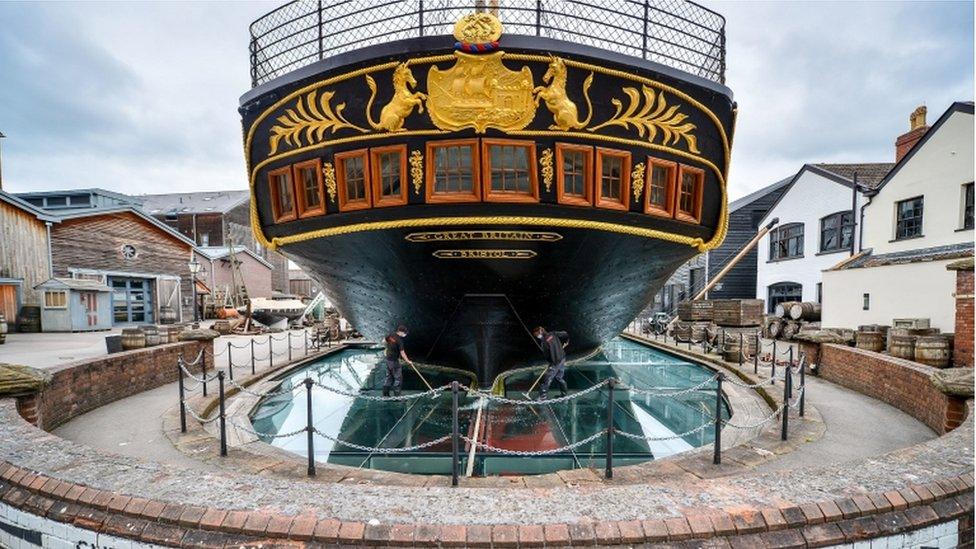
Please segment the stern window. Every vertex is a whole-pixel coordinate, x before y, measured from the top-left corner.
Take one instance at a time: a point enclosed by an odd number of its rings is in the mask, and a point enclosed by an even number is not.
[[[407,203],[406,154],[406,145],[396,145],[394,146],[371,149],[371,157],[374,203],[376,207],[403,205]]]
[[[479,173],[477,139],[471,139],[427,143],[428,166],[427,202],[471,202],[480,200],[480,180],[475,175]]]
[[[370,188],[368,179],[367,158],[366,149],[335,154],[335,160],[337,167],[337,184],[339,193],[339,206],[341,211],[347,211],[370,208]]]
[[[295,164],[294,169],[294,175],[297,189],[298,207],[298,217],[306,217],[324,214],[325,208],[321,167],[321,163],[319,159]]]
[[[557,179],[557,202],[564,204],[586,206],[592,205],[592,151],[591,147],[557,143],[556,147]]]
[[[648,157],[647,187],[645,205],[645,213],[672,217],[674,209],[674,198],[677,163]]]
[[[629,206],[629,200],[630,154],[626,151],[598,148],[596,173],[598,178],[597,191],[597,206],[612,209],[627,210]]]
[[[513,202],[536,202],[538,198],[535,164],[535,144],[530,142],[507,140],[483,140],[483,147],[485,190],[485,200],[490,201]]]
[[[702,199],[704,182],[704,171],[690,166],[680,165],[678,177],[679,185],[675,211],[675,218],[686,222],[699,223],[701,218]]]
[[[273,216],[276,223],[294,220],[296,215],[290,167],[269,171],[269,177]]]

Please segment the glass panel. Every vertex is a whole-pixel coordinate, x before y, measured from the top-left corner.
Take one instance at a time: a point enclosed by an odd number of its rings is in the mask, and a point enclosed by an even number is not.
[[[290,176],[286,173],[274,175],[275,187],[277,196],[279,211],[279,215],[284,215],[294,212],[294,207],[290,181]]]
[[[492,145],[489,147],[491,190],[495,192],[506,192],[530,194],[530,174],[528,170],[528,160],[529,152],[528,147],[508,145]]]
[[[313,209],[320,209],[322,201],[319,189],[318,180],[315,166],[307,166],[300,169],[299,174],[301,181],[301,186],[303,194],[303,198],[306,210]]]
[[[679,201],[679,209],[683,212],[692,215],[695,213],[695,190],[697,179],[696,174],[684,172],[682,176]]]
[[[343,160],[343,164],[347,201],[351,201],[364,200],[366,196],[365,183],[364,156],[353,156]]]
[[[622,202],[623,191],[622,186],[622,177],[623,159],[618,156],[612,156],[606,155],[602,157],[601,166],[601,198],[621,202]]]
[[[670,174],[671,169],[667,167],[652,164],[649,201],[652,206],[662,209],[668,209],[666,201],[667,195],[667,184]]]
[[[582,151],[564,150],[562,154],[563,158],[563,194],[568,195],[585,198],[586,193],[585,186],[585,155]]]
[[[897,211],[896,238],[907,238],[921,235],[922,227],[923,203],[922,197],[903,201],[897,203]]]
[[[472,159],[471,146],[463,145],[461,146],[445,146],[435,148],[434,165],[435,172],[434,179],[434,193],[470,193],[473,189]]]
[[[974,229],[974,183],[969,184],[965,185],[964,198],[964,213],[963,228],[968,229]]]
[[[401,194],[401,155],[399,151],[381,153],[379,156],[380,160],[381,196],[386,197],[399,197]]]

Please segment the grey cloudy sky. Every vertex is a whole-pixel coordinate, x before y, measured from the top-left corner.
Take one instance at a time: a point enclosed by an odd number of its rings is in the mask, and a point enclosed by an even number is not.
[[[11,191],[99,187],[133,194],[246,187],[239,118],[236,111],[238,98],[248,87],[247,24],[279,2],[156,3],[0,3],[0,130],[9,137],[3,141],[4,188]],[[732,199],[797,171],[804,162],[891,161],[895,137],[908,129],[907,115],[919,104],[927,104],[932,122],[952,101],[973,99],[973,4],[969,2],[703,2],[727,17],[729,83],[740,106],[730,181]]]

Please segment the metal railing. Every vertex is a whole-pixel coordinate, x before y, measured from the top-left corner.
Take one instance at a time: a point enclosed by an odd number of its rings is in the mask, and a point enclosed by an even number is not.
[[[720,83],[725,80],[725,20],[723,16],[690,0],[514,0],[499,3],[498,13],[506,34],[534,36],[564,40],[657,62]],[[451,34],[455,22],[464,15],[485,8],[485,1],[443,0],[294,0],[260,17],[250,25],[250,62],[252,87],[322,59],[348,51],[409,38]]]

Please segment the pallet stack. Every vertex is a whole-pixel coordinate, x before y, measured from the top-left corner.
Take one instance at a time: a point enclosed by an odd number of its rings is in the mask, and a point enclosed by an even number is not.
[[[712,340],[710,334],[715,332],[711,331],[713,312],[712,301],[703,300],[679,302],[677,309],[678,320],[674,327],[674,334],[680,341],[700,341],[704,339]]]
[[[756,335],[763,321],[764,300],[758,299],[727,299],[713,301],[713,321],[724,339],[724,357],[726,361],[737,362],[753,355],[758,351],[756,347]],[[740,349],[740,340],[742,344]]]

